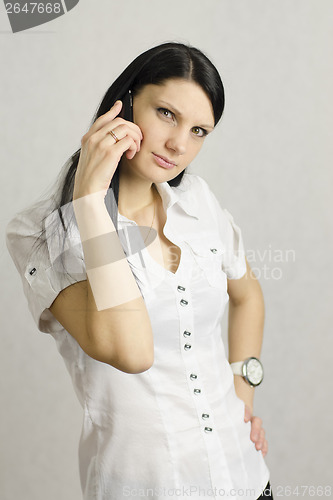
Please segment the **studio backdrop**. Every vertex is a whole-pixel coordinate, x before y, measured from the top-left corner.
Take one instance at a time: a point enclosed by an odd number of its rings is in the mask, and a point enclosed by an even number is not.
[[[40,13],[40,17],[20,18],[2,4],[0,8],[1,70],[1,277],[1,340],[0,499],[52,500],[81,498],[77,453],[81,427],[81,410],[64,365],[51,336],[38,331],[28,310],[20,279],[5,245],[5,228],[11,218],[21,209],[48,196],[64,163],[80,146],[80,142],[106,89],[135,56],[154,45],[167,41],[184,42],[196,46],[206,53],[219,70],[225,87],[226,105],[223,118],[188,171],[203,176],[223,206],[230,211],[242,230],[248,261],[259,279],[264,293],[266,308],[264,339],[261,358],[265,368],[265,382],[255,390],[254,413],[262,418],[269,445],[266,461],[271,473],[271,484],[276,498],[306,498],[331,497],[332,479],[332,416],[331,354],[333,350],[332,331],[332,171],[333,5],[330,0],[208,0],[170,0],[166,2],[153,0],[97,1],[82,0],[78,2],[60,2],[58,11]],[[223,321],[223,338],[227,346],[227,312]]]

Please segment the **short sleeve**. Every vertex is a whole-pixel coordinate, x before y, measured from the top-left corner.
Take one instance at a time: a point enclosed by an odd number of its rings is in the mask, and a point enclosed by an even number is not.
[[[244,245],[241,230],[234,221],[233,217],[227,209],[223,209],[220,207],[222,213],[227,220],[225,224],[223,222],[221,230],[225,230],[227,235],[225,240],[226,244],[226,251],[222,267],[229,279],[238,279],[245,275],[247,269],[246,265]]]
[[[209,187],[207,183],[204,179],[200,178],[201,182],[203,185],[205,195],[210,206],[217,225],[219,234],[224,247],[224,252],[222,264],[222,268],[229,279],[238,279],[244,276],[247,269],[245,255],[244,244],[241,229],[235,222],[233,217],[229,211],[222,207],[214,194]]]
[[[22,281],[24,294],[27,300],[29,309],[39,330],[47,334],[64,329],[48,309],[61,291],[72,284],[86,279],[86,273],[82,247],[79,232],[73,218],[72,204],[65,205],[66,209],[62,211],[64,225],[69,228],[65,233],[57,210],[52,209],[52,204],[45,200],[36,204],[32,207],[16,215],[8,224],[6,230],[6,244],[11,257],[20,275]]]

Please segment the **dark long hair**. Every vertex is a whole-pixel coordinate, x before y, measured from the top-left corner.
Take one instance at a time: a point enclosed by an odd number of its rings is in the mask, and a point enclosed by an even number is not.
[[[223,84],[216,68],[204,53],[195,47],[175,42],[167,42],[147,50],[134,59],[112,84],[105,94],[91,122],[91,126],[99,117],[107,112],[118,99],[123,100],[130,89],[133,97],[147,84],[161,85],[169,79],[177,78],[195,82],[201,87],[211,101],[214,115],[214,126],[218,123],[222,115],[225,101]],[[81,147],[68,159],[58,177],[58,186],[53,193],[53,212],[58,212],[62,228],[55,224],[50,236],[58,237],[61,231],[64,235],[62,245],[64,249],[66,237],[71,226],[75,219],[71,203],[73,196],[75,177],[81,151]],[[119,168],[117,168],[112,178],[107,195],[105,199],[105,204],[117,232],[119,181]],[[35,243],[38,247],[47,241],[44,237],[46,216],[43,220],[41,233]],[[184,170],[173,179],[167,181],[170,186],[178,186],[183,178]],[[66,217],[67,226],[63,217],[63,212],[69,206],[71,217]],[[124,115],[123,118],[129,120],[128,116]]]
[[[167,42],[147,50],[134,59],[107,90],[92,120],[91,125],[102,115],[109,111],[118,99],[122,100],[131,88],[133,98],[146,84],[159,85],[172,78],[180,78],[197,83],[205,92],[212,103],[215,125],[221,118],[224,107],[224,88],[219,74],[216,68],[203,52],[196,48],[182,43]],[[72,201],[75,177],[81,149],[78,149],[71,157],[67,163],[68,168],[63,182],[60,187],[61,191],[58,201],[57,209]],[[117,230],[117,210],[119,190],[119,169],[117,168],[112,178],[110,185],[113,195],[107,208]],[[183,176],[184,170],[179,175],[168,181],[170,186],[178,186]],[[124,115],[124,119],[130,118]],[[60,212],[61,221],[64,225]]]

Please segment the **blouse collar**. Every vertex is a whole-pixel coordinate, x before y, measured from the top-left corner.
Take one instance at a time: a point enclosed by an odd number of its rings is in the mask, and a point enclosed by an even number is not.
[[[175,187],[170,186],[167,181],[160,183],[155,183],[156,188],[161,197],[164,209],[167,212],[173,205],[177,205],[183,209],[187,214],[197,219],[199,219],[200,214],[199,209],[200,209],[193,193],[193,189],[190,189],[189,184],[189,180],[187,177],[188,174],[185,173],[179,186]],[[118,212],[118,220],[126,221],[129,220]]]

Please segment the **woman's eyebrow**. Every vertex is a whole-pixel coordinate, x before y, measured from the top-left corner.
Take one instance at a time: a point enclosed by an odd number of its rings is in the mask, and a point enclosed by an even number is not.
[[[172,111],[179,115],[179,116],[183,116],[184,115],[171,104],[163,100],[160,100],[160,103],[166,105]],[[202,124],[201,123],[200,127],[212,129],[214,129],[214,126],[207,124],[208,125]]]

